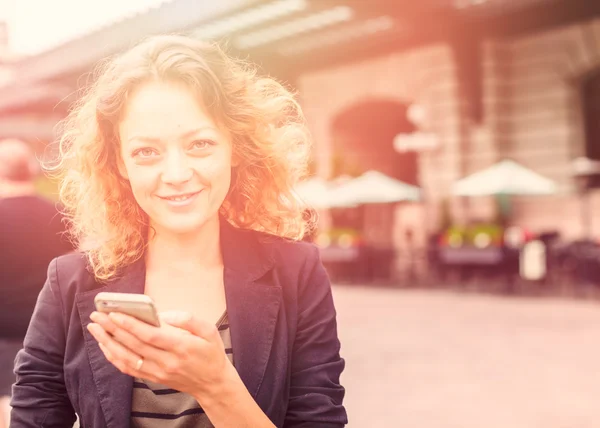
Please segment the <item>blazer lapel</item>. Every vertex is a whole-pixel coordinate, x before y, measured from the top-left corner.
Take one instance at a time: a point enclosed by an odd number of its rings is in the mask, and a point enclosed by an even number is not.
[[[85,346],[90,364],[94,381],[96,385],[100,404],[108,428],[119,428],[129,426],[133,383],[133,378],[120,372],[105,358],[96,341],[86,328],[90,321],[89,316],[95,310],[94,297],[100,292],[143,293],[145,284],[145,268],[143,260],[139,260],[126,269],[122,275],[103,286],[77,295],[77,306],[82,325],[85,342]]]
[[[264,376],[270,353],[282,297],[281,287],[272,283],[268,274],[275,263],[266,249],[257,241],[257,233],[237,229],[230,225],[223,218],[221,229],[221,242],[224,264],[224,281],[227,307],[232,343],[234,363],[241,379],[252,396],[256,397]]]

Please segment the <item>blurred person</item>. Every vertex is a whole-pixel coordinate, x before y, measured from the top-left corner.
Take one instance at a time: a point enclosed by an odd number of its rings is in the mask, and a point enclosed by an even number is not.
[[[52,261],[16,366],[17,381],[13,389],[11,427],[70,427],[77,413],[84,427],[256,427],[343,427],[347,421],[339,379],[343,368],[330,283],[315,247],[299,241],[309,225],[292,189],[305,173],[310,146],[304,117],[293,95],[275,80],[259,77],[252,66],[229,57],[215,45],[179,36],[158,36],[145,41],[106,64],[95,83],[67,120],[57,172],[62,173],[61,198],[70,216],[74,237],[87,244],[82,253],[60,257]],[[122,314],[105,315],[94,311],[94,298],[99,291],[146,293],[162,312],[161,327],[154,327]]]
[[[8,414],[8,400],[14,380],[13,365],[16,354],[21,347],[37,298],[46,277],[47,266],[52,259],[73,249],[64,235],[64,228],[59,214],[54,203],[36,195],[34,181],[39,171],[39,164],[32,149],[25,142],[15,139],[0,140],[0,249],[0,324],[0,428]]]

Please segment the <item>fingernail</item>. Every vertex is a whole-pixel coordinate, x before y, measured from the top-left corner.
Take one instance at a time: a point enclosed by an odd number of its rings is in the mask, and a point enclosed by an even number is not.
[[[90,315],[90,319],[94,321],[97,321],[98,317],[98,313],[94,311]]]

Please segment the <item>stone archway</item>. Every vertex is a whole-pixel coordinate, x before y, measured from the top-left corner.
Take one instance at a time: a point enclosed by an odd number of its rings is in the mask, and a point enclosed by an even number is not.
[[[592,74],[589,74],[582,83],[583,112],[584,122],[584,134],[585,138],[584,149],[585,156],[595,160],[600,160],[600,68]],[[595,188],[600,188],[600,177],[596,177],[591,181],[591,186]]]
[[[331,122],[332,164],[333,176],[348,175],[355,176],[370,170],[376,170],[402,181],[419,186],[418,156],[416,152],[397,153],[392,142],[395,136],[401,133],[411,133],[415,131],[415,127],[407,117],[408,106],[396,100],[381,98],[368,98],[352,105],[336,115]],[[410,209],[402,204],[376,204],[331,213],[331,223],[334,228],[351,228],[358,231],[366,245],[389,256],[398,250],[398,234],[402,235],[403,247],[411,244],[415,231],[410,225],[399,229],[398,219]]]
[[[393,100],[379,99],[366,99],[351,106],[337,115],[332,121],[333,177],[345,174],[357,175],[368,170],[374,169],[408,183],[418,185],[418,159],[416,152],[397,153],[393,146],[393,138],[400,133],[409,133],[414,131],[416,127],[407,119],[407,110],[408,106]]]

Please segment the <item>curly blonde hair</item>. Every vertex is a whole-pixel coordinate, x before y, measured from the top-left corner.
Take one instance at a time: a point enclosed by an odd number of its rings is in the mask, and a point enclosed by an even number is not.
[[[293,93],[272,78],[259,76],[254,66],[228,56],[218,45],[176,35],[151,37],[124,53],[100,65],[94,82],[76,104],[62,125],[58,162],[51,169],[61,178],[60,197],[70,224],[70,234],[86,253],[95,276],[99,280],[110,279],[121,268],[142,257],[148,237],[149,220],[135,200],[128,182],[118,173],[119,139],[117,127],[129,94],[140,84],[149,80],[173,80],[182,82],[198,93],[199,99],[218,123],[228,130],[232,138],[232,151],[241,164],[233,169],[231,188],[220,212],[233,225],[299,240],[312,225],[313,220],[305,216],[305,207],[293,190],[298,181],[306,174],[310,148],[310,140],[303,113]]]

